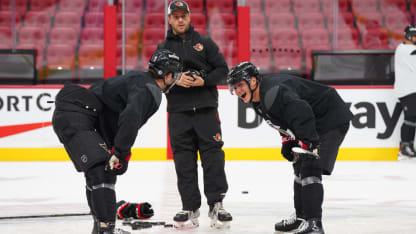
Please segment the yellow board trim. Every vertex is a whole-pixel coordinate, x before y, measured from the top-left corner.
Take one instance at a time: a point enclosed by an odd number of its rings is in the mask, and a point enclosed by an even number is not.
[[[0,161],[68,161],[70,160],[64,148],[0,148]],[[338,155],[338,160],[345,161],[397,161],[398,148],[341,148]],[[280,148],[224,148],[226,160],[233,161],[255,160],[260,161],[268,161],[285,160],[280,153]],[[167,148],[134,148],[132,151],[132,161],[163,161],[167,160]]]

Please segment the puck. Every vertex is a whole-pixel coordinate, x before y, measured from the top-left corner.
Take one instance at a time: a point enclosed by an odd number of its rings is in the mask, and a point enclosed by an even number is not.
[[[248,194],[249,192],[245,190],[241,192],[243,193],[241,194]]]

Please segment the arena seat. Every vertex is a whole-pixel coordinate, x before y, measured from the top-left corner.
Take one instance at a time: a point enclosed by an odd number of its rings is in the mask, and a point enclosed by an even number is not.
[[[51,27],[51,18],[49,14],[50,13],[38,11],[29,11],[25,14],[24,21],[24,27],[30,26],[33,27],[42,27],[48,33]]]
[[[53,28],[52,28],[50,33],[49,40],[50,44],[60,44],[71,45],[75,48],[77,47],[78,41],[78,34],[74,28],[64,27],[55,27]]]
[[[216,28],[214,29],[227,28],[235,28],[236,26],[236,18],[234,14],[230,13],[213,13],[213,14],[209,16],[208,21],[209,19],[209,25],[210,29]]]
[[[141,26],[141,13],[136,13],[126,12],[125,15],[125,24],[126,28],[132,28],[139,29]],[[121,14],[117,14],[117,27],[120,28],[122,27],[122,16]]]
[[[83,28],[81,34],[81,44],[99,44],[103,45],[104,41],[104,32],[103,28],[91,27],[85,28]]]
[[[11,11],[0,11],[0,27],[11,27],[12,25],[12,16],[13,12]],[[14,12],[16,13],[15,18],[15,26],[18,27],[19,27],[22,21],[22,20],[21,16],[19,12]]]
[[[351,0],[351,7],[353,12],[359,12],[357,13],[368,12],[378,12],[378,4],[377,0]]]
[[[80,33],[82,23],[81,20],[79,13],[73,12],[63,12],[59,11],[55,16],[54,21],[54,26],[57,27],[70,27],[76,30],[77,33]]]
[[[29,0],[30,11],[37,11],[48,12],[50,16],[53,16],[56,10],[56,6],[57,4],[56,0]]]
[[[104,14],[100,12],[87,12],[84,17],[84,21],[85,27],[103,27],[104,23]]]
[[[256,45],[263,45],[265,46],[269,45],[269,38],[267,30],[262,28],[254,28],[250,30],[250,43]]]
[[[211,35],[212,40],[218,44],[232,45],[236,46],[237,44],[237,33],[236,29],[212,29],[210,33]]]
[[[205,7],[208,16],[212,14],[213,13],[234,13],[234,1],[232,0],[220,0],[222,1],[214,0],[206,0],[206,9]]]
[[[202,13],[192,13],[191,20],[191,24],[196,28],[206,28],[207,26],[207,22],[206,15]]]
[[[14,0],[15,1],[15,9],[20,15],[24,15],[26,13],[28,5],[28,1],[26,0]],[[0,3],[0,10],[3,11],[11,11],[12,9],[12,0],[1,0]]]
[[[59,5],[59,11],[62,12],[74,12],[80,15],[83,15],[85,11],[86,6],[86,2],[83,0],[60,0]]]
[[[328,45],[329,43],[329,38],[328,31],[325,29],[307,29],[303,31],[301,36],[302,38],[302,46],[304,49],[312,45]]]
[[[269,14],[267,18],[268,18],[269,29],[272,30],[276,29],[277,28],[295,28],[296,26],[295,16],[291,13],[273,13]]]
[[[279,72],[290,73],[295,73],[300,74],[302,70],[302,52],[300,47],[296,45],[284,45],[282,46],[278,46],[275,48],[273,48],[274,68],[274,72],[279,73]]]
[[[145,28],[143,31],[143,36],[142,41],[143,39],[143,45],[156,45],[163,41],[165,38],[165,32],[164,28]]]
[[[288,28],[290,29],[276,29],[272,31],[271,32],[271,42],[273,47],[277,47],[279,45],[299,45],[299,34],[297,30],[293,28]]]
[[[268,45],[251,45],[250,54],[250,61],[254,64],[255,64],[261,73],[270,73],[271,71],[271,53],[270,49]]]
[[[24,27],[20,28],[19,33],[19,43],[32,43],[39,44],[43,46],[47,45],[46,44],[47,38],[47,34],[44,28],[37,26],[32,27],[28,26],[29,27]]]
[[[142,47],[141,58],[142,69],[146,69],[148,67],[148,63],[150,59],[150,58],[154,52],[157,48],[157,45],[146,45]]]
[[[144,16],[144,28],[165,28],[165,14],[161,13],[149,13]]]
[[[251,14],[250,12],[250,22],[251,28],[261,28],[265,29],[266,28],[266,24],[265,17],[263,13],[252,12]]]
[[[246,0],[246,6],[249,6],[250,8],[250,12],[252,13],[256,12],[257,13],[262,13],[262,0]]]
[[[334,4],[333,6],[334,1],[332,0],[320,0],[323,13],[327,15],[328,14],[333,14],[334,8]],[[349,0],[338,0],[338,12],[349,12],[350,10]]]
[[[337,26],[339,28],[351,28],[355,27],[354,24],[354,16],[349,12],[342,12],[338,14],[337,23],[336,27]],[[327,17],[327,26],[329,30],[332,30],[333,26],[334,20],[333,14],[329,14],[325,17]]]
[[[291,13],[292,9],[292,4],[291,0],[264,0],[264,4],[265,14],[268,15],[280,12]]]
[[[107,6],[107,1],[99,0],[89,0],[88,3],[88,11],[91,12],[104,12],[104,8],[106,4]]]
[[[325,23],[324,16],[320,13],[305,13],[297,16],[298,27],[300,31],[305,30],[303,29],[318,28],[325,28]]]
[[[390,12],[406,12],[407,10],[407,0],[380,0],[380,8],[381,12],[385,13]]]
[[[320,12],[320,5],[319,0],[293,0],[293,10],[296,15],[298,15],[304,13]]]

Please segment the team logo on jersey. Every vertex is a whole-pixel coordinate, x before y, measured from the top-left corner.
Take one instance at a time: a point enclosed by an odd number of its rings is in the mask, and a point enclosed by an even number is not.
[[[220,133],[217,133],[214,137],[213,135],[214,140],[218,142],[219,142],[223,139],[222,138]]]
[[[201,43],[198,43],[192,47],[197,51],[202,51],[204,48],[202,44]]]
[[[176,3],[176,6],[180,6],[179,7],[183,6],[183,3],[179,1]]]

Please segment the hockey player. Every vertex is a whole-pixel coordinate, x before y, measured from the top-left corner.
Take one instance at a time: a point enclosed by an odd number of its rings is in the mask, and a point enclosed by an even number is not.
[[[404,42],[398,45],[395,51],[395,78],[394,89],[396,97],[398,98],[403,109],[404,115],[404,121],[401,127],[401,138],[399,156],[398,160],[409,159],[416,159],[416,153],[414,147],[416,120],[416,26],[410,25],[405,28],[405,38]]]
[[[294,76],[281,74],[273,75],[262,78],[255,66],[249,62],[241,62],[229,72],[227,79],[230,89],[245,103],[252,103],[257,114],[263,117],[266,121],[280,132],[282,136],[282,155],[289,161],[293,162],[294,174],[294,204],[296,212],[295,216],[275,224],[275,229],[278,233],[295,231],[296,234],[324,234],[322,223],[322,212],[323,194],[322,175],[330,175],[333,169],[339,148],[347,132],[352,115],[348,108],[335,89]],[[307,154],[293,153],[295,147],[301,147]],[[308,155],[318,154],[319,158]]]
[[[191,18],[189,8],[186,2],[176,0],[171,2],[168,8],[168,17],[170,28],[164,41],[158,45],[158,48],[166,48],[176,53],[183,60],[184,72],[177,84],[167,96],[169,117],[168,124],[173,156],[178,183],[178,188],[182,203],[182,211],[178,212],[173,218],[178,227],[198,227],[199,209],[201,205],[201,196],[198,184],[197,162],[199,150],[203,171],[204,190],[209,208],[209,216],[211,220],[211,226],[217,228],[227,227],[232,219],[232,215],[223,208],[223,200],[228,187],[224,168],[225,164],[220,121],[218,117],[218,96],[217,85],[226,78],[228,67],[223,56],[219,51],[218,47],[212,39],[196,32],[190,22]]]
[[[125,75],[111,78],[94,83],[89,89],[73,84],[66,84],[56,96],[55,107],[52,120],[54,130],[60,141],[64,146],[77,171],[84,173],[86,181],[86,197],[92,214],[95,221],[92,233],[108,234],[113,233],[129,233],[119,229],[115,229],[116,207],[115,185],[117,176],[126,172],[131,154],[131,148],[142,125],[158,110],[161,100],[161,90],[167,93],[181,74],[182,66],[179,57],[167,50],[158,50],[151,57],[147,72],[131,72]]]

